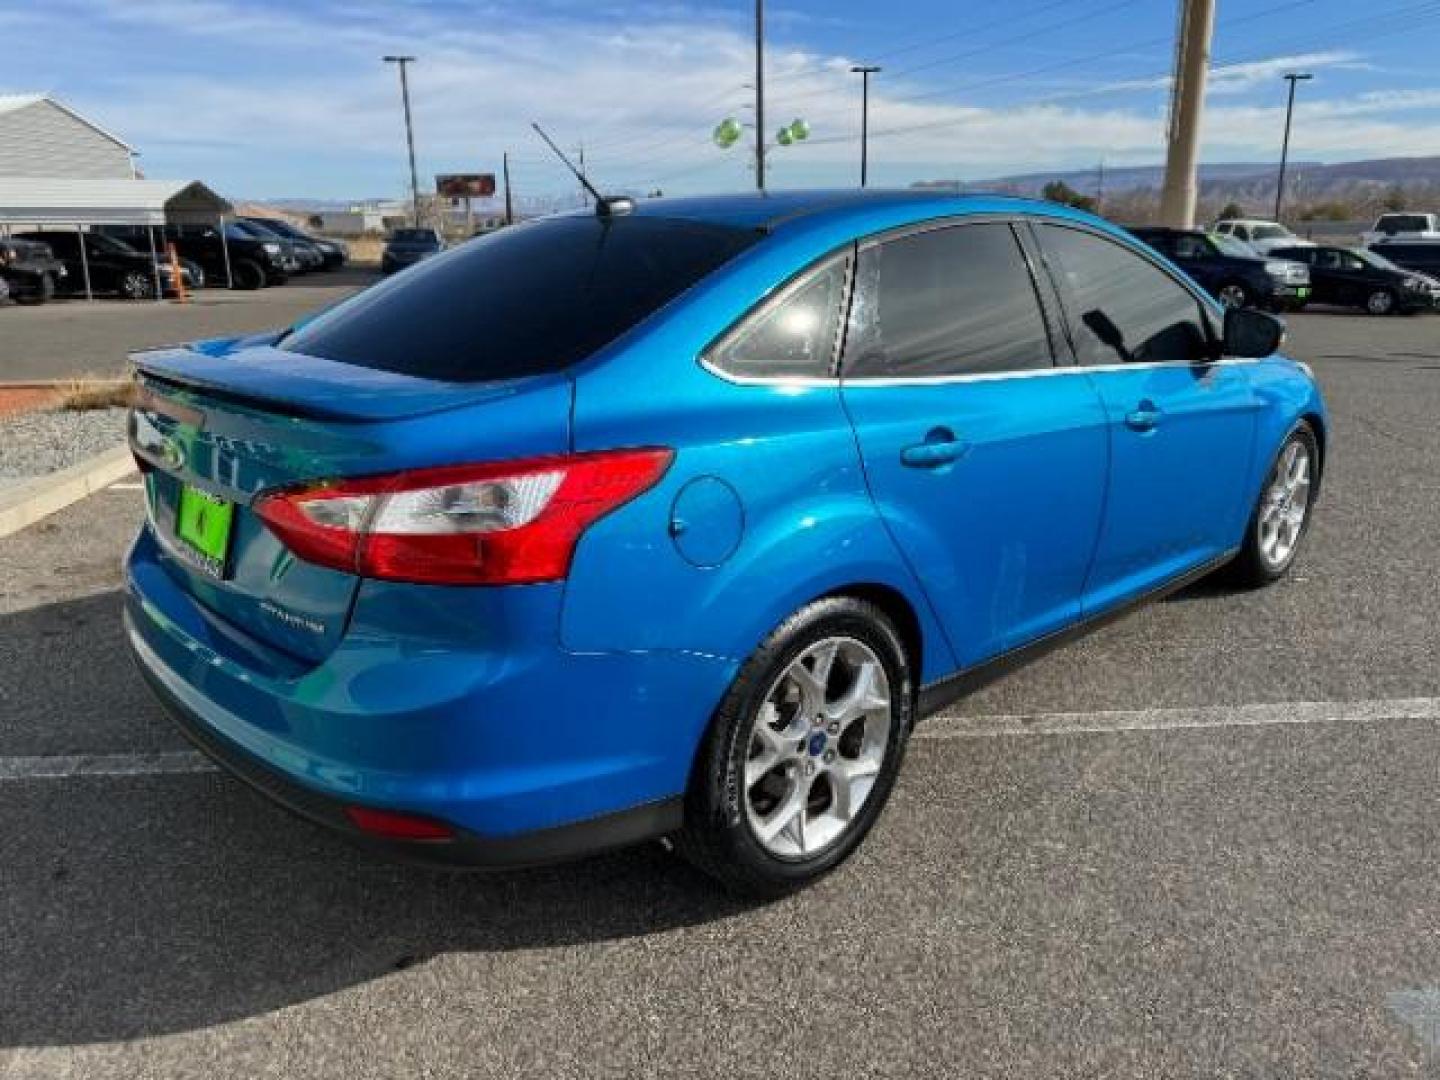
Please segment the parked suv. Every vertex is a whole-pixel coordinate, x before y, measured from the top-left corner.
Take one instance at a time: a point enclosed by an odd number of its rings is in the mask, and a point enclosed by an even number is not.
[[[1298,237],[1283,225],[1261,219],[1226,219],[1217,222],[1212,230],[1216,233],[1233,237],[1247,244],[1260,254],[1267,254],[1272,248],[1282,246],[1287,247],[1302,246],[1311,243]]]
[[[46,244],[31,240],[0,237],[0,276],[7,284],[10,297],[20,304],[42,304],[52,297],[66,276],[65,265],[57,259]]]
[[[1209,236],[1202,232],[1154,227],[1135,227],[1131,232],[1176,263],[1212,295],[1229,307],[1259,307],[1271,310],[1299,310],[1310,298],[1311,280],[1305,264],[1287,259],[1261,257],[1245,244],[1224,235]]]
[[[232,223],[235,229],[263,243],[278,244],[281,250],[281,265],[287,277],[306,272],[321,262],[318,252],[303,250],[300,245],[255,220],[249,219],[237,219]]]
[[[1374,229],[1361,235],[1367,245],[1395,241],[1423,241],[1440,242],[1440,216],[1432,213],[1397,212],[1382,214],[1376,221]]]
[[[1435,309],[1440,304],[1440,280],[1405,269],[1370,250],[1327,246],[1275,249],[1273,255],[1306,263],[1310,268],[1314,302],[1362,308],[1375,316]]]
[[[261,218],[248,218],[244,220],[262,225],[270,231],[312,249],[318,256],[319,261],[315,264],[316,268],[327,269],[335,269],[343,266],[348,259],[349,253],[348,248],[343,242],[312,236],[283,219]]]
[[[828,872],[854,851],[884,809],[917,718],[1068,636],[1225,566],[1236,583],[1272,583],[1295,565],[1326,464],[1326,410],[1309,369],[1275,353],[1284,327],[1268,313],[1222,308],[1151,250],[1095,216],[1031,200],[856,191],[601,203],[602,209],[528,222],[458,246],[335,306],[291,332],[136,354],[141,384],[128,432],[145,480],[147,517],[127,557],[125,627],[141,671],[190,737],[222,764],[306,817],[416,857],[515,866],[662,836],[733,890],[773,897]]]
[[[235,288],[246,290],[285,283],[289,275],[282,241],[275,237],[263,238],[231,221],[226,221],[223,243],[219,226],[198,224],[192,225],[168,225],[162,230],[157,230],[157,245],[173,241],[179,255],[198,264],[211,285],[226,283],[226,255],[227,247]],[[124,241],[137,250],[148,251],[150,242],[145,228],[136,226],[101,226],[102,231]]]
[[[435,255],[444,250],[444,243],[438,232],[429,228],[399,228],[391,234],[382,253],[381,272],[387,275]]]
[[[111,236],[62,230],[46,230],[18,234],[23,238],[45,243],[65,266],[66,276],[57,286],[57,295],[85,295],[85,275],[88,268],[91,291],[97,294],[117,295],[130,299],[154,299],[157,264],[162,287],[167,294],[175,292],[172,266],[164,254],[154,258],[147,252],[143,254]],[[182,263],[181,279],[187,289],[195,288],[197,283]],[[84,258],[80,252],[83,238]]]
[[[1370,251],[1405,269],[1426,275],[1440,277],[1440,241],[1398,240],[1372,244],[1368,247]]]

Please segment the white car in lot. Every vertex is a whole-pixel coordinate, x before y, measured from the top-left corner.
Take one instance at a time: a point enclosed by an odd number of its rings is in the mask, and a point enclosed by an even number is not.
[[[1283,247],[1314,246],[1311,242],[1298,237],[1281,224],[1261,219],[1224,219],[1216,223],[1212,231],[1222,235],[1231,236],[1246,243],[1259,254],[1268,254],[1271,249]]]
[[[1379,243],[1402,242],[1440,242],[1440,215],[1432,213],[1404,212],[1393,212],[1380,215],[1372,230],[1362,234],[1362,239],[1367,246]]]

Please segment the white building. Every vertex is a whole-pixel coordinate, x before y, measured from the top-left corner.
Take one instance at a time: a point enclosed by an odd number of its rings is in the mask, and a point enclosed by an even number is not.
[[[135,151],[124,141],[54,99],[42,94],[0,95],[0,177],[63,177],[73,179],[134,179],[137,175],[134,163]]]

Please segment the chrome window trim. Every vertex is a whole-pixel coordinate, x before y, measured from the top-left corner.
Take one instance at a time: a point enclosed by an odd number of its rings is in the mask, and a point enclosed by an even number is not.
[[[1054,355],[1052,367],[1011,371],[945,375],[846,379],[838,370],[845,346],[859,254],[867,247],[902,237],[972,223],[1006,222],[1015,230],[1041,224],[1072,228],[1109,242],[1146,261],[1193,297],[1203,309],[1217,315],[1214,299],[1176,276],[1143,241],[1128,242],[1085,222],[1046,213],[983,213],[951,215],[898,226],[849,241],[812,261],[750,307],[704,347],[697,356],[700,368],[732,385],[804,389],[938,385],[1072,374],[1119,372],[1183,366],[1189,368],[1261,363],[1265,358],[1235,358],[1224,356],[1206,362],[1168,361],[1082,366],[1069,357]],[[838,258],[847,260],[839,329],[827,376],[745,376],[726,371],[711,361],[710,353],[753,316],[772,303],[778,303]],[[1038,235],[1034,240],[1043,270],[1060,306],[1060,325],[1073,352],[1065,298],[1046,257]],[[1023,255],[1028,254],[1020,237],[1015,237]],[[1037,295],[1043,318],[1045,301]]]
[[[1270,358],[1225,358],[1204,363],[1189,363],[1170,361],[1140,362],[1090,366],[1064,365],[1011,372],[994,372],[931,376],[887,377],[863,379],[846,379],[842,377],[811,377],[807,376],[739,378],[716,372],[728,381],[742,385],[807,388],[832,388],[842,386],[846,389],[927,385],[945,385],[1042,377],[1073,376],[1100,373],[1167,369],[1182,366],[1189,368],[1229,367],[1261,363]]]

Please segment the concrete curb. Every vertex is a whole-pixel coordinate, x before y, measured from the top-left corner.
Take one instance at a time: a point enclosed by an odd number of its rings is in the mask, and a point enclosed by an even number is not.
[[[120,445],[59,471],[24,481],[0,490],[0,537],[8,536],[102,489],[137,470],[127,444]]]

